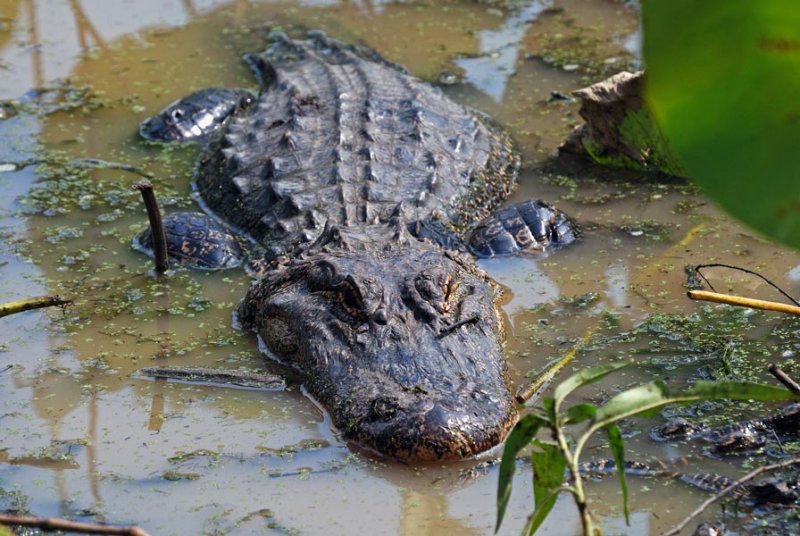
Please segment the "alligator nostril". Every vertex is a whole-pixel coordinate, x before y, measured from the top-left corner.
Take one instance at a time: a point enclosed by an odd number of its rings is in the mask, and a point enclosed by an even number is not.
[[[384,308],[379,308],[374,314],[373,318],[376,324],[385,325],[388,323],[388,316]]]

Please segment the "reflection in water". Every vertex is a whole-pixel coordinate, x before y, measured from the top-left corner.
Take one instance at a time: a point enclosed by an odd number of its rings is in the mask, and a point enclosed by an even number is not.
[[[522,9],[508,17],[499,30],[484,30],[479,33],[479,52],[477,57],[455,59],[455,63],[465,70],[465,80],[488,95],[497,102],[501,102],[504,97],[509,77],[514,74],[519,55],[520,43],[530,25],[552,2],[536,0],[526,4]]]
[[[170,352],[170,338],[169,287],[166,283],[166,275],[155,275],[159,280],[160,294],[157,299],[159,309],[156,324],[156,335],[159,349],[155,359],[154,367],[166,366]],[[154,432],[160,432],[165,416],[165,407],[164,390],[167,383],[167,378],[155,378],[152,383],[152,398],[148,430]]]
[[[38,26],[38,21],[36,15],[35,0],[25,0],[25,13],[27,18],[29,37],[31,59],[33,75],[33,87],[40,87],[44,85],[44,78],[42,62],[42,51],[40,45]]]
[[[85,52],[89,50],[90,46],[102,47],[106,46],[104,41],[91,22],[85,12],[79,0],[69,0],[69,4],[73,14],[76,26],[76,31],[81,51]],[[91,39],[93,45],[88,44]]]
[[[477,535],[481,533],[469,526],[462,520],[448,516],[447,496],[441,495],[430,496],[408,489],[403,491],[402,496],[403,502],[400,534],[404,536],[430,536],[440,534],[467,535]]]
[[[559,294],[559,288],[555,281],[540,268],[540,259],[527,256],[480,260],[479,265],[492,275],[493,279],[508,289],[511,296],[509,300],[503,303],[502,308],[510,320],[515,321],[521,311],[530,310],[541,304],[548,303],[558,298]]]
[[[613,310],[620,310],[629,305],[629,299],[627,294],[630,283],[629,268],[623,264],[611,264],[606,268],[604,280],[606,281],[607,286],[605,294]]]
[[[96,515],[98,521],[104,521],[105,517],[102,511],[103,501],[100,492],[100,482],[97,465],[97,451],[99,438],[98,435],[98,394],[93,392],[88,403],[88,444],[86,449],[87,469],[87,479],[89,483],[91,494],[94,502],[92,510]]]

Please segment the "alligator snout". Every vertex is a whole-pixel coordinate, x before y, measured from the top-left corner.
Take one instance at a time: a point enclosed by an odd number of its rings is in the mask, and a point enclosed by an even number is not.
[[[498,399],[494,403],[470,405],[471,400],[436,400],[424,399],[404,409],[399,408],[396,401],[379,398],[374,402],[368,419],[361,422],[353,435],[358,442],[393,458],[420,462],[466,458],[479,454],[500,442],[514,422],[514,414],[510,407],[502,408],[503,402]]]

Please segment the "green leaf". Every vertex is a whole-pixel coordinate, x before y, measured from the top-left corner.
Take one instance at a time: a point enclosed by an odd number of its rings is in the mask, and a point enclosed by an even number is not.
[[[730,213],[764,234],[798,248],[800,244],[800,157],[797,145],[800,134],[800,4],[795,0],[730,0],[723,2],[697,2],[693,0],[653,0],[642,3],[644,31],[644,59],[647,66],[646,95],[648,104],[688,175],[702,185],[705,191]]]
[[[538,529],[554,506],[558,496],[558,491],[564,481],[564,474],[566,467],[566,461],[557,445],[544,443],[540,441],[535,441],[535,445],[540,450],[534,450],[531,455],[533,471],[533,481],[535,510],[526,527],[527,534],[532,535]]]
[[[680,403],[711,399],[776,401],[800,398],[786,389],[745,382],[733,382],[729,381],[711,382],[706,381],[698,382],[691,388],[681,393],[671,395],[663,382],[655,381],[625,391],[615,396],[598,409],[593,420],[593,429],[605,426],[621,419],[653,410],[670,403]]]
[[[606,428],[618,475],[623,496],[623,506],[626,523],[630,526],[628,496],[628,489],[625,474],[625,469],[624,442],[619,428],[615,422]]]
[[[591,419],[595,416],[597,409],[594,405],[587,403],[582,403],[569,407],[567,411],[567,418],[564,424],[576,424]]]
[[[728,381],[698,381],[689,389],[678,396],[693,397],[694,400],[709,399],[776,401],[784,401],[798,399],[800,396],[793,393],[784,388],[746,382]]]
[[[497,498],[497,519],[495,533],[499,530],[510,498],[512,481],[515,470],[516,455],[522,449],[529,445],[542,426],[548,425],[547,420],[540,416],[531,414],[522,418],[516,425],[506,439],[499,472]]]
[[[546,415],[546,418],[551,422],[556,422],[556,412],[554,399],[550,398],[546,398],[542,400],[542,405]]]
[[[558,408],[566,397],[577,388],[594,382],[615,371],[630,365],[630,361],[625,362],[602,365],[580,371],[559,384],[554,393],[555,406]]]

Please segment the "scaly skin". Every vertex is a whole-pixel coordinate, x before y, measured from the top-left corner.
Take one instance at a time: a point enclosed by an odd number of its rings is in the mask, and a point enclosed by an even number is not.
[[[394,458],[419,462],[473,456],[499,443],[516,420],[516,411],[508,386],[506,362],[503,357],[500,319],[494,304],[495,289],[484,273],[468,258],[452,253],[444,253],[438,246],[413,239],[399,220],[395,229],[379,226],[351,230],[330,226],[316,243],[291,259],[285,267],[268,273],[250,289],[239,311],[243,326],[255,329],[272,352],[304,373],[308,391],[327,409],[344,437]],[[463,326],[447,329],[467,319]]]
[[[278,36],[266,51],[246,57],[264,86],[251,100],[246,93],[198,93],[169,106],[158,119],[149,120],[140,129],[149,139],[200,139],[207,147],[197,166],[197,189],[208,207],[267,251],[267,260],[257,266],[263,276],[249,291],[238,311],[243,327],[255,330],[273,354],[299,371],[310,394],[326,408],[343,437],[390,457],[413,462],[471,457],[500,443],[517,418],[502,349],[503,336],[492,283],[471,258],[450,251],[433,242],[460,249],[457,238],[506,200],[518,175],[519,161],[508,136],[492,123],[373,53],[313,33],[304,41]],[[496,225],[489,221],[470,244],[480,250],[480,241],[492,241],[491,254],[506,254],[505,244],[537,250],[574,239],[575,234],[563,214],[539,202],[518,205]],[[219,115],[208,136],[194,127]],[[533,216],[528,234],[518,225],[523,214]],[[204,99],[213,113],[203,114]],[[233,110],[223,118],[220,110]]]

